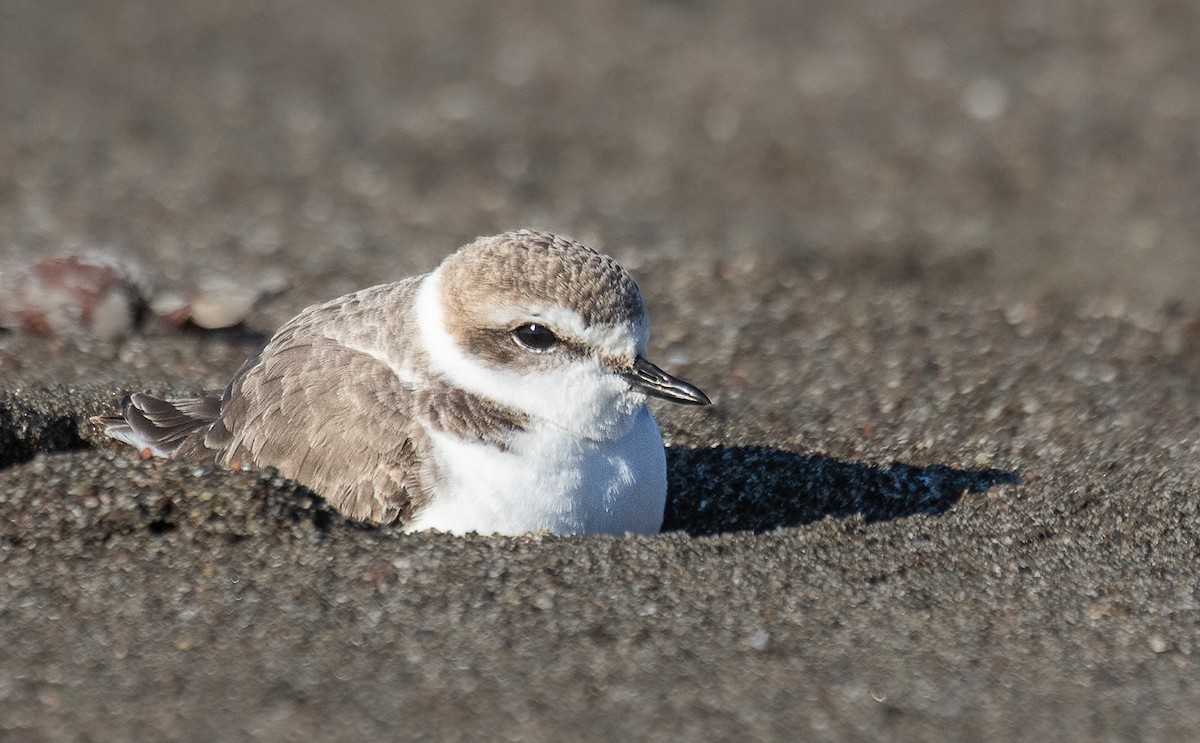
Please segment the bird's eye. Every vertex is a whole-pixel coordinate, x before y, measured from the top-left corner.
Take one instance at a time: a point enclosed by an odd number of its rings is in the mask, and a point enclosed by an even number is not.
[[[510,331],[518,344],[530,350],[537,352],[544,352],[556,346],[559,342],[558,336],[546,326],[538,323],[526,323]]]

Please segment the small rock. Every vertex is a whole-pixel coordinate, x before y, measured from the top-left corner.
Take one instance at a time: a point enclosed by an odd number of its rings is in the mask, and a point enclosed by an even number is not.
[[[96,256],[71,255],[46,259],[3,272],[0,276],[0,325],[34,334],[72,337],[87,336],[110,342],[122,339],[136,328],[145,304],[145,299],[132,267],[115,259]]]
[[[760,628],[747,637],[747,644],[753,649],[760,652],[764,652],[770,648],[772,638],[770,633],[765,628]]]
[[[214,281],[200,287],[190,297],[190,320],[201,328],[212,329],[232,327],[241,323],[248,315],[262,295],[261,291],[230,282]]]
[[[174,293],[164,293],[155,298],[151,305],[152,312],[170,325],[180,326],[189,321],[203,329],[219,329],[233,327],[243,322],[260,300],[267,296],[284,290],[287,285],[287,280],[279,276],[268,276],[251,285],[224,278],[211,278],[204,281],[194,290],[188,294]]]

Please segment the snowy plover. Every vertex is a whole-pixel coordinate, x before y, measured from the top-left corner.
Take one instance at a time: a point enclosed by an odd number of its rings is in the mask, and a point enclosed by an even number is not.
[[[663,519],[666,493],[665,453],[659,430],[645,403],[648,395],[686,404],[709,404],[703,392],[646,361],[648,319],[637,284],[617,262],[564,237],[524,230],[479,239],[448,257],[433,273],[367,289],[310,307],[288,322],[237,372],[221,397],[160,399],[138,392],[124,399],[120,416],[95,418],[109,436],[157,456],[212,461],[229,466],[270,467],[312,488],[348,518],[403,525],[404,529],[513,534],[543,530],[564,534],[658,532]]]

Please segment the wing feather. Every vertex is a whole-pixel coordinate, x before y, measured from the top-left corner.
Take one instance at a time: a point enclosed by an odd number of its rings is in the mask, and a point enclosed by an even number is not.
[[[423,497],[422,472],[411,453],[424,434],[413,418],[413,392],[405,386],[388,365],[373,356],[324,337],[304,336],[290,339],[289,345],[266,351],[261,362],[245,370],[233,381],[219,421],[222,433],[208,438],[218,445],[217,461],[272,467],[314,489],[342,513],[352,519],[391,522],[407,514]]]

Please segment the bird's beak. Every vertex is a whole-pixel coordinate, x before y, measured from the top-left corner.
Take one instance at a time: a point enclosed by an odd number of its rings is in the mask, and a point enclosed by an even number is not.
[[[672,376],[639,355],[635,360],[632,370],[620,373],[634,388],[652,396],[679,403],[693,405],[708,405],[712,402],[700,389],[685,381]]]

